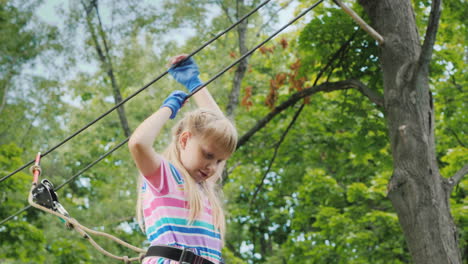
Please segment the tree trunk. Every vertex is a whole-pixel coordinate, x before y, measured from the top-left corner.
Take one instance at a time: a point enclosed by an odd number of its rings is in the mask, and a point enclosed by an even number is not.
[[[411,1],[407,0],[359,0],[371,19],[373,26],[383,37],[385,42],[381,49],[381,61],[384,84],[384,102],[393,159],[394,171],[388,187],[388,195],[397,213],[410,252],[415,263],[424,264],[461,263],[461,256],[458,246],[456,228],[451,215],[449,203],[450,190],[444,187],[444,179],[441,177],[436,159],[434,133],[434,117],[431,93],[429,89],[429,79],[428,66],[430,59],[423,58],[432,53],[432,45],[421,46]],[[438,27],[436,23],[428,26],[428,31],[433,30],[430,26]]]
[[[239,103],[239,100],[241,85],[247,69],[248,63],[248,57],[241,61],[240,61],[234,75],[232,90],[231,90],[229,98],[229,102],[226,109],[226,115],[230,117],[234,116],[234,112],[237,107]],[[245,54],[248,50],[246,44],[246,40],[248,20],[246,20],[237,26],[238,42],[240,55]],[[237,3],[238,7],[237,8],[236,19],[239,19],[243,15],[241,10],[243,10],[245,5],[243,0],[238,0]]]
[[[83,3],[86,13],[86,17],[87,23],[97,54],[102,66],[110,80],[113,94],[114,101],[116,105],[122,102],[122,98],[118,84],[115,77],[112,62],[107,39],[105,35],[104,29],[102,25],[97,3],[97,1],[92,1],[88,7]],[[122,105],[117,108],[118,116],[125,136],[128,137],[131,135],[131,131],[129,127],[128,122],[126,117],[124,105]],[[97,34],[92,22],[91,12],[94,7],[98,21],[98,25]],[[98,34],[101,39],[102,47],[98,39]]]
[[[3,95],[1,95],[0,110],[0,116],[3,111],[7,103],[8,93],[13,77],[16,73],[14,70],[8,70],[4,75],[4,77],[2,81],[0,83],[3,87],[0,87],[1,88],[0,91],[3,91]]]

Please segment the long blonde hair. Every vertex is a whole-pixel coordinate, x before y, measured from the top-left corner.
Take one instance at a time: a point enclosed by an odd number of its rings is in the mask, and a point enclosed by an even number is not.
[[[186,114],[174,127],[172,131],[172,138],[171,142],[163,153],[163,156],[175,166],[184,177],[185,187],[185,191],[189,204],[190,211],[188,221],[191,223],[198,218],[203,209],[203,193],[205,193],[211,205],[214,221],[214,225],[220,232],[223,239],[225,231],[225,219],[222,200],[223,194],[221,186],[223,167],[222,165],[211,178],[205,181],[198,183],[191,177],[180,161],[180,149],[179,138],[184,131],[188,131],[194,136],[199,138],[207,142],[212,142],[226,153],[231,154],[235,151],[237,144],[237,132],[231,121],[226,118],[223,114],[205,109],[198,109]],[[142,223],[141,200],[139,195],[137,210],[138,223]]]

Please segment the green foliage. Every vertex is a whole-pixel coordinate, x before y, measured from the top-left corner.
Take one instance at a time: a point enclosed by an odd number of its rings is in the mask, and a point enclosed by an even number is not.
[[[41,230],[24,218],[18,217],[10,221],[0,228],[0,260],[4,263],[19,263],[44,262],[44,254],[45,238]],[[17,212],[25,206],[28,193],[32,179],[30,175],[20,172],[16,177],[2,184],[2,193],[0,199],[1,206],[0,209],[0,217],[2,220]],[[0,145],[0,175],[3,177],[8,172],[13,170],[22,165],[23,160],[20,157],[22,150],[14,144],[8,144]],[[31,220],[35,218],[28,212]]]
[[[341,9],[334,8],[320,9],[315,18],[303,28],[299,38],[299,47],[304,64],[302,68],[303,72],[314,72],[318,73],[323,71],[322,79],[327,80],[332,76],[339,79],[345,79],[354,78],[362,80],[369,84],[369,87],[380,90],[382,89],[381,75],[373,74],[379,70],[379,65],[377,43],[365,32],[359,28],[353,20],[345,13]]]
[[[0,258],[3,263],[43,263],[45,259],[45,246],[46,242],[41,230],[27,222],[19,221],[12,221],[7,223],[0,231],[0,241],[2,246],[0,248]]]
[[[57,261],[56,263],[64,264],[69,263],[82,263],[91,262],[89,250],[82,242],[74,241],[66,239],[61,239],[59,238],[51,243],[49,248],[50,254],[54,255],[54,256]]]

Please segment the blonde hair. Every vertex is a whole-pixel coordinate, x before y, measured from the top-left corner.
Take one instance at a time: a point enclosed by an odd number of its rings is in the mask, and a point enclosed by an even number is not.
[[[174,127],[172,131],[172,138],[171,142],[163,153],[163,156],[175,166],[184,177],[186,198],[187,197],[190,209],[188,223],[193,223],[198,217],[203,210],[203,193],[205,193],[211,206],[214,220],[214,226],[220,231],[222,239],[224,239],[225,227],[225,218],[223,210],[221,180],[224,165],[220,167],[211,178],[199,183],[192,178],[182,164],[180,160],[180,149],[179,138],[184,131],[190,132],[193,136],[197,137],[206,142],[212,142],[226,153],[231,154],[235,151],[237,144],[237,132],[231,121],[226,118],[223,114],[213,111],[205,109],[198,109],[186,114]],[[142,216],[141,207],[141,200],[139,195],[137,210],[138,221],[141,223]]]

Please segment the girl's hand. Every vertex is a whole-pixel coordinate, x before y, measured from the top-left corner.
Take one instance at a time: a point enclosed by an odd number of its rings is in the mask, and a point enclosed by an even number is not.
[[[176,117],[177,113],[179,110],[183,105],[187,96],[186,92],[181,91],[177,90],[173,92],[165,99],[161,108],[166,107],[170,108],[172,112],[170,119],[172,119]]]
[[[170,64],[171,62],[171,67],[168,72],[173,76],[174,79],[183,85],[187,88],[189,92],[193,92],[197,88],[204,83],[199,79],[199,70],[197,65],[193,59],[191,58],[188,59],[176,66],[174,65],[185,59],[188,56],[184,54],[185,55],[179,55],[171,59]]]

